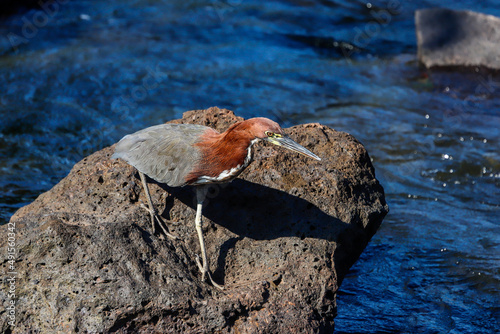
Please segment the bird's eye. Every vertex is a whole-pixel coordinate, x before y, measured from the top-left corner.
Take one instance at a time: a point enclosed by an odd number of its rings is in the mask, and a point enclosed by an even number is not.
[[[274,137],[275,135],[273,132],[267,131],[264,133],[269,137]]]

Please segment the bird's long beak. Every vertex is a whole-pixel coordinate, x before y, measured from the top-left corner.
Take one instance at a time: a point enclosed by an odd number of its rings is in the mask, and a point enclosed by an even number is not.
[[[279,137],[270,137],[264,138],[268,141],[275,145],[284,147],[290,150],[301,154],[319,161],[322,159],[313,153],[297,143],[288,137],[281,136]]]

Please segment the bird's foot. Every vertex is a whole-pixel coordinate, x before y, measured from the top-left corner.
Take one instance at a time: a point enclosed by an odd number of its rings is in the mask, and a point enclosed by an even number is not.
[[[202,280],[204,283],[205,279],[205,274],[207,275],[212,285],[220,290],[224,290],[224,287],[218,284],[213,280],[210,272],[207,268],[202,265],[198,255],[196,257],[196,262],[202,274]]]
[[[140,206],[149,212],[151,216],[152,228],[152,232],[154,235],[155,231],[155,221],[156,221],[163,231],[166,236],[174,240],[178,240],[180,238],[168,232],[168,230],[164,221],[162,217],[157,214],[154,210],[152,210],[148,207],[142,203],[140,203]]]
[[[158,223],[162,229],[165,235],[173,240],[178,240],[181,239],[177,236],[173,234],[169,233],[165,225],[165,224],[159,215],[155,215],[155,217]]]

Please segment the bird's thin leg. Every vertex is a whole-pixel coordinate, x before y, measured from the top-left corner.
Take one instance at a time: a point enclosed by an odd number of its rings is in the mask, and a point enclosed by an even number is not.
[[[142,172],[139,172],[140,177],[145,191],[149,207],[149,211],[151,216],[152,228],[153,235],[155,232],[155,219],[156,211],[153,205],[148,186],[146,181],[145,176]]]
[[[203,265],[200,264],[198,257],[197,260],[198,265],[202,273],[202,280],[205,281],[205,274],[208,270],[208,264],[202,228],[201,213],[202,215],[202,208],[205,197],[205,189],[202,187],[196,187],[197,204],[197,208],[195,220],[195,226],[198,234],[199,240],[202,256]]]
[[[219,289],[223,290],[223,287],[214,282],[211,276],[208,266],[208,262],[206,252],[202,228],[202,209],[203,203],[205,199],[207,190],[204,186],[200,186],[196,188],[197,204],[197,208],[195,220],[195,226],[198,234],[202,256],[203,265],[200,262],[199,257],[196,257],[196,261],[199,268],[202,273],[202,281],[206,280],[205,279],[205,273],[208,276],[213,286]]]
[[[145,191],[149,207],[150,208],[143,207],[149,211],[151,216],[152,228],[152,232],[154,235],[155,231],[155,218],[159,225],[162,229],[166,236],[167,236],[173,239],[179,239],[174,235],[170,234],[166,228],[165,228],[163,223],[160,219],[153,205],[151,197],[145,176],[142,172],[139,172],[140,177]]]

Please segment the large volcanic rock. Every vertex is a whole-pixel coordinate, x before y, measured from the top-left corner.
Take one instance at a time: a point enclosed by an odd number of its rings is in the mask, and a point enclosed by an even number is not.
[[[500,18],[470,11],[457,11],[448,9],[434,8],[417,10],[415,14],[417,40],[418,46],[418,60],[427,67],[474,66],[481,66],[492,69],[500,69]]]
[[[122,160],[109,160],[114,147],[103,149],[77,163],[67,177],[31,204],[19,210],[11,220],[16,229],[15,298],[7,297],[8,289],[1,289],[0,328],[1,332],[25,333],[31,331],[43,333],[70,332],[91,333],[332,333],[336,311],[336,293],[341,280],[374,234],[388,211],[382,187],[375,178],[373,166],[364,147],[352,136],[318,124],[306,124],[287,129],[290,136],[324,159],[318,162],[267,144],[256,144],[255,160],[240,178],[227,185],[213,186],[204,213],[205,234],[210,265],[216,280],[226,287],[222,292],[202,281],[195,260],[199,247],[194,225],[194,190],[189,187],[173,189],[157,184],[149,186],[155,203],[164,217],[178,223],[170,225],[170,230],[181,238],[176,241],[166,238],[161,233],[151,234],[149,213],[139,206],[146,201],[137,172]],[[211,108],[207,110],[186,112],[179,122],[206,124],[222,130],[241,119],[229,111]],[[15,300],[15,327],[8,325],[10,300]],[[2,261],[2,278],[11,270],[5,257]],[[7,237],[0,239],[1,254],[7,254]],[[0,233],[5,237],[8,226],[1,226]]]

